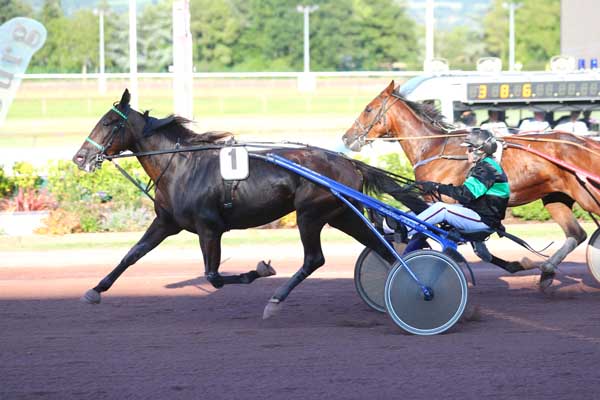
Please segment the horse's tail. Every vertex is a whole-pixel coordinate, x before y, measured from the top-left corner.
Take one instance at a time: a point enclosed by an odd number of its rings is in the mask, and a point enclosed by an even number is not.
[[[398,176],[392,177],[390,173],[386,171],[369,165],[363,162],[356,160],[351,160],[354,166],[360,171],[363,176],[363,190],[365,193],[379,195],[385,193],[390,195],[414,212],[419,213],[428,207],[427,203],[422,198],[420,192],[417,191],[410,185],[406,183],[411,180],[406,178],[402,179],[405,183],[401,183]]]

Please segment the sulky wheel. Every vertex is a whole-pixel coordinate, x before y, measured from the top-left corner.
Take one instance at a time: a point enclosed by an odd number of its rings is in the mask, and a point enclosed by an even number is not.
[[[354,281],[357,292],[363,301],[371,308],[379,312],[385,312],[384,292],[385,284],[388,274],[391,269],[391,265],[377,254],[374,250],[367,247],[361,252],[356,262],[354,273]],[[406,244],[401,242],[392,242],[393,245],[398,253],[401,255]]]
[[[592,235],[589,240],[586,251],[586,261],[588,269],[596,281],[600,283],[600,227]]]
[[[460,267],[449,257],[439,252],[431,250],[421,250],[410,253],[403,258],[406,264],[424,285],[432,291],[432,298],[426,300],[423,291],[406,269],[399,262],[395,263],[387,278],[384,294],[386,309],[393,321],[404,330],[417,335],[431,335],[443,332],[451,327],[458,321],[466,307],[468,295],[467,281]]]
[[[355,265],[354,276],[354,281],[357,292],[363,301],[370,307],[379,312],[385,312],[384,293],[385,284],[388,274],[391,269],[391,265],[377,254],[374,250],[366,247],[359,256]]]

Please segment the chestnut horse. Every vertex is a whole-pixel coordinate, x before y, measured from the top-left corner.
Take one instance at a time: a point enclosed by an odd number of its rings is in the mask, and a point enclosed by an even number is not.
[[[72,159],[81,169],[91,173],[103,160],[126,150],[132,150],[155,185],[155,218],[143,236],[114,269],[92,289],[87,291],[83,299],[90,303],[100,303],[102,292],[107,291],[125,270],[168,237],[184,230],[198,234],[207,279],[217,289],[226,284],[250,283],[258,278],[275,274],[274,268],[262,261],[255,270],[239,275],[224,276],[219,273],[222,235],[230,229],[242,229],[263,225],[296,210],[298,227],[304,250],[304,262],[299,271],[278,289],[268,303],[263,317],[270,317],[295,287],[325,262],[321,247],[320,235],[323,227],[328,224],[348,234],[391,261],[392,256],[356,214],[330,192],[287,170],[262,160],[250,158],[250,174],[247,179],[228,184],[220,176],[219,153],[221,140],[232,136],[226,132],[195,133],[182,125],[188,121],[180,117],[158,120],[130,109],[130,93],[126,89],[120,101],[105,113]],[[355,189],[395,190],[410,208],[423,208],[427,205],[414,193],[402,193],[397,184],[382,171],[332,152],[312,147],[290,148],[274,147],[268,151],[285,157]],[[189,147],[202,146],[203,150],[166,154],[157,154],[164,150],[183,150]]]
[[[502,137],[507,145],[503,152],[501,163],[508,177],[511,191],[509,206],[517,206],[541,199],[554,221],[560,225],[567,239],[561,247],[545,261],[536,264],[525,258],[513,272],[538,266],[542,271],[540,283],[543,288],[550,285],[557,266],[570,253],[588,237],[572,213],[572,206],[576,202],[586,211],[600,215],[600,206],[595,197],[598,193],[598,183],[592,182],[587,186],[582,184],[577,174],[543,157],[518,148],[521,145],[560,160],[583,171],[597,165],[600,148],[593,140],[561,132],[546,134],[530,134]],[[470,166],[466,160],[465,149],[459,146],[467,132],[463,130],[451,131],[453,127],[443,121],[443,116],[430,106],[410,101],[397,94],[393,81],[378,96],[371,101],[342,138],[346,146],[353,151],[359,151],[365,143],[376,138],[388,137],[397,139],[414,169],[417,181],[432,181],[458,185],[463,183]]]

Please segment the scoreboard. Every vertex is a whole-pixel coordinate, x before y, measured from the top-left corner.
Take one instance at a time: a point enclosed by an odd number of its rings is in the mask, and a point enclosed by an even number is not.
[[[573,100],[581,99],[582,100],[600,100],[600,80],[581,80],[577,81],[555,81],[533,82],[493,82],[467,83],[467,102],[513,101],[526,102],[530,101]]]

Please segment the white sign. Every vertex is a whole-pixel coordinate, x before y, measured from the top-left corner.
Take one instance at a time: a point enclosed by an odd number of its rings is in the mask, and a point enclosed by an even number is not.
[[[225,147],[220,150],[220,165],[221,175],[224,180],[245,180],[249,175],[249,160],[248,151],[243,147]]]
[[[43,25],[36,21],[28,18],[17,17],[5,22],[0,28],[0,127],[4,121],[21,81],[21,76],[26,70],[33,54],[42,47],[46,40],[47,32]]]

